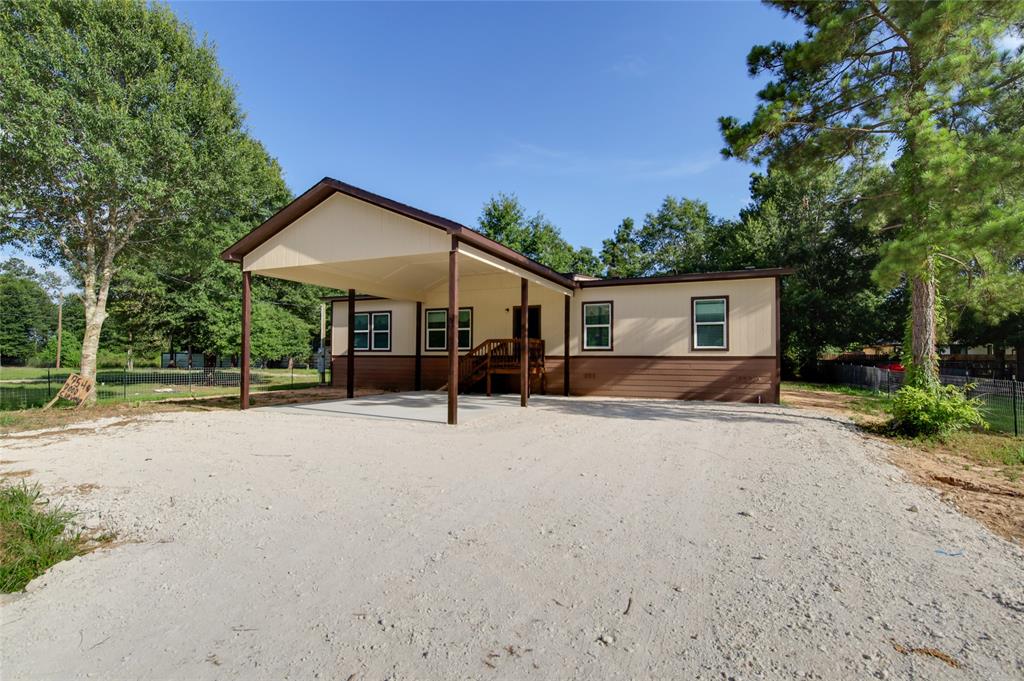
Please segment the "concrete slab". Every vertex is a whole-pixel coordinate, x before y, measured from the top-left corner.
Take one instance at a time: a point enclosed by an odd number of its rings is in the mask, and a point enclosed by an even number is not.
[[[314,403],[279,405],[258,408],[264,410],[284,411],[288,413],[325,416],[354,416],[379,419],[447,423],[447,393],[435,391],[390,393]],[[489,397],[482,395],[459,395],[459,422],[465,422],[487,413],[503,409],[521,409],[519,395],[496,395]]]

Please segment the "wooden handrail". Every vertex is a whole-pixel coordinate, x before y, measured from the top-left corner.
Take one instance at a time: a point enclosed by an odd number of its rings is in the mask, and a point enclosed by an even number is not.
[[[514,369],[520,366],[520,338],[502,338],[498,339],[487,339],[459,358],[459,377],[460,389],[473,379],[479,369],[484,368],[489,372]],[[544,341],[540,339],[528,339],[528,360],[530,369],[539,368],[543,371],[544,363]]]

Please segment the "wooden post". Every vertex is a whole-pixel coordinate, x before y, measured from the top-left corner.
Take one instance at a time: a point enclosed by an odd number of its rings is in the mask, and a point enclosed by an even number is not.
[[[448,424],[456,426],[458,419],[458,384],[459,380],[458,327],[459,308],[458,281],[458,241],[453,236],[449,259],[447,332],[449,373],[448,382]]]
[[[251,273],[243,270],[242,277],[242,324],[240,380],[240,405],[243,410],[249,408],[250,377],[250,365],[251,361],[250,352],[251,316]]]
[[[521,366],[520,375],[521,407],[526,407],[528,403],[529,383],[529,344],[528,321],[528,280],[521,277],[520,335],[520,342],[521,346],[520,359]]]
[[[61,368],[62,342],[62,316],[64,297],[64,293],[62,289],[59,294],[57,329],[56,352],[56,361],[55,368]]]
[[[417,301],[416,305],[415,346],[414,390],[418,391],[422,390],[422,336],[423,332],[422,315],[422,302]]]
[[[348,331],[347,335],[348,339],[347,367],[346,374],[346,396],[350,399],[354,397],[354,388],[355,384],[354,380],[355,340],[355,289],[349,289],[348,294],[347,309]]]
[[[775,337],[776,348],[775,369],[775,384],[773,387],[773,401],[778,405],[781,401],[781,366],[782,352],[781,341],[782,337],[781,330],[781,277],[776,276],[774,279],[775,283]]]
[[[563,350],[563,396],[570,396],[570,341],[571,307],[571,297],[567,295],[564,298],[564,327]]]
[[[325,343],[326,335],[326,302],[321,302],[320,323],[320,384],[325,383],[326,375],[326,365],[327,359]]]

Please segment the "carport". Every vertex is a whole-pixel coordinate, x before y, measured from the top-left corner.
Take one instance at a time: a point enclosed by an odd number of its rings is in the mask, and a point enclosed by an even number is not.
[[[564,391],[568,394],[569,351],[568,336],[570,300],[575,290],[574,281],[457,223],[327,177],[222,253],[222,259],[242,265],[242,333],[240,394],[242,410],[249,408],[251,310],[251,275],[256,274],[348,291],[346,396],[352,400],[355,394],[355,311],[356,293],[416,303],[418,309],[428,290],[447,283],[447,310],[459,311],[460,275],[496,274],[520,284],[518,338],[514,338],[519,368],[520,407],[528,404],[531,361],[529,331],[530,289],[539,287],[565,296]],[[459,373],[460,357],[458,343],[452,341],[447,350],[447,422],[454,425],[458,422]],[[447,338],[458,338],[458,314],[447,314]],[[419,402],[425,405],[430,401],[419,397]]]

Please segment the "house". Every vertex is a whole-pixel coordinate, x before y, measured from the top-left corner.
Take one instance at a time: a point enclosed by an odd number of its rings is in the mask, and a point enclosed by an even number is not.
[[[515,388],[526,407],[531,390],[555,394],[768,402],[778,402],[780,367],[780,278],[791,272],[782,268],[622,279],[603,279],[558,273],[460,224],[327,177],[222,253],[222,258],[243,266],[243,367],[249,367],[250,293],[252,275],[268,276],[347,290],[349,295],[333,300],[332,381],[352,395],[360,387],[394,390],[448,390],[448,422],[456,423],[459,392]],[[248,374],[243,368],[242,407],[248,407]]]

